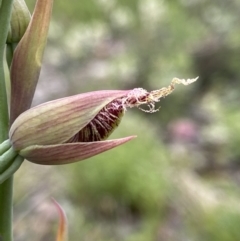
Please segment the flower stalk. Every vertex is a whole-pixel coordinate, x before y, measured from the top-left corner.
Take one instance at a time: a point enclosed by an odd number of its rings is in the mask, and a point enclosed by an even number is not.
[[[8,135],[8,110],[6,88],[5,82],[4,63],[4,52],[8,31],[9,26],[12,7],[13,0],[2,0],[0,8],[0,25],[1,29],[0,40],[0,114],[0,143],[6,140]],[[0,239],[6,241],[12,241],[12,203],[13,181],[13,177],[8,175],[5,181],[0,184]]]
[[[0,25],[1,29],[0,40],[0,114],[1,112],[0,119],[0,143],[5,140],[7,139],[8,127],[8,111],[7,98],[5,81],[4,64],[4,55],[5,47],[8,31],[11,13],[13,0],[2,0],[2,2],[0,8]]]

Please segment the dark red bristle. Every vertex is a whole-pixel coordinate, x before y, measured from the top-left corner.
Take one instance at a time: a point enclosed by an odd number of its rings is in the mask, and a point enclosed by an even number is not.
[[[92,121],[87,124],[84,128],[68,141],[69,142],[89,142],[100,141],[108,138],[109,136],[113,131],[119,124],[124,113],[124,109],[121,100],[114,100],[103,108],[95,117]]]

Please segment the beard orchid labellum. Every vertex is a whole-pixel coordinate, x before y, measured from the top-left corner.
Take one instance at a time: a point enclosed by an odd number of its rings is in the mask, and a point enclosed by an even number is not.
[[[34,163],[48,165],[54,165],[70,163],[83,160],[113,148],[127,142],[136,136],[131,136],[113,140],[106,140],[109,136],[119,124],[127,108],[138,107],[144,104],[148,105],[149,109],[143,111],[152,113],[158,111],[155,107],[155,103],[172,92],[175,84],[182,84],[187,85],[193,82],[198,78],[185,80],[174,78],[169,86],[149,92],[143,89],[139,88],[131,90],[112,90],[98,91],[81,94],[60,99],[48,102],[30,109],[21,114],[12,125],[9,133],[9,137],[13,148],[21,156]]]

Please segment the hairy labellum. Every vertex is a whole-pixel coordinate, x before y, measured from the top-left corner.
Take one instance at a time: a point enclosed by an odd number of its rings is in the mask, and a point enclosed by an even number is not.
[[[106,105],[95,117],[93,120],[92,120],[72,138],[67,142],[88,142],[101,141],[107,139],[118,125],[119,125],[124,112],[123,104],[121,99],[115,99],[115,100]]]
[[[101,141],[107,139],[111,134],[118,126],[124,113],[127,108],[137,107],[145,112],[154,113],[160,109],[155,109],[155,103],[159,102],[160,98],[163,98],[170,94],[174,89],[174,84],[182,84],[187,85],[193,82],[197,79],[187,79],[189,80],[174,78],[169,86],[156,90],[149,92],[141,88],[136,88],[131,91],[125,96],[114,100],[101,109],[97,115],[83,128],[76,134],[65,143],[82,142],[88,142]],[[146,110],[139,107],[139,106],[144,104],[148,106],[149,109]]]

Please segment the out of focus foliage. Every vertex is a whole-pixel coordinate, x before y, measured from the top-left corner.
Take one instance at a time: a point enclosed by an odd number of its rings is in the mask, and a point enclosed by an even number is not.
[[[113,137],[139,134],[137,139],[121,147],[80,163],[58,167],[44,167],[25,163],[17,175],[15,199],[16,209],[15,231],[16,241],[29,240],[43,241],[54,240],[53,236],[56,231],[57,217],[49,200],[51,195],[62,204],[68,216],[70,240],[93,241],[187,241],[240,241],[239,225],[240,221],[240,148],[239,94],[240,84],[240,56],[239,1],[205,0],[82,0],[56,0],[48,44],[45,54],[45,62],[34,102],[35,105],[44,101],[91,90],[108,89],[125,89],[141,87],[151,90],[168,85],[173,77],[188,78],[199,76],[198,82],[184,88],[179,86],[173,94],[160,102],[161,110],[153,115],[136,110],[128,110],[121,125]],[[26,1],[32,10],[34,0]]]

